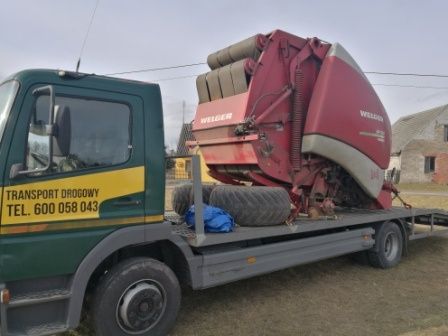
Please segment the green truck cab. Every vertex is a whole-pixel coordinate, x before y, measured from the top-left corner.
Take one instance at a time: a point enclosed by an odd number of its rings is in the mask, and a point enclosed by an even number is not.
[[[171,235],[163,223],[165,175],[163,119],[160,89],[154,84],[53,70],[27,70],[9,77],[0,85],[0,170],[1,174],[0,281],[2,289],[1,335],[45,335],[73,328],[79,323],[81,309],[87,289],[110,269],[109,265],[125,260],[136,261],[131,265],[137,273],[148,260],[128,258],[155,255],[162,261],[161,244],[174,244],[163,240]],[[119,299],[125,302],[126,308],[115,312],[121,332],[126,335],[151,329],[167,304],[166,289],[155,281],[128,283],[125,287],[133,287]],[[154,268],[158,272],[175,279],[169,268],[159,262]],[[103,329],[101,335],[119,335],[112,329]],[[149,307],[156,300],[161,307]],[[106,305],[98,297],[97,305]],[[156,240],[158,244],[142,247]],[[131,308],[137,300],[140,306]],[[176,311],[177,301],[172,304]],[[144,314],[150,310],[152,315]]]

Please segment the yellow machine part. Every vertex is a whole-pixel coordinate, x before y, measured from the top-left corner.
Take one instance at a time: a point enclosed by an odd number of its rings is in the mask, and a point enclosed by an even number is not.
[[[174,177],[176,179],[192,179],[192,173],[191,158],[175,158]],[[202,156],[202,154],[198,146],[197,146],[190,150],[190,154],[195,155],[199,155],[201,164],[201,178],[202,182],[207,183],[218,183],[218,181],[214,179],[208,174],[209,170],[205,163],[205,161]]]

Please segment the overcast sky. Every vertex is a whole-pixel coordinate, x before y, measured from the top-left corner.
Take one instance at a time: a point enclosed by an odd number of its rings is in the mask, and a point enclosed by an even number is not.
[[[448,1],[438,0],[390,0],[286,1],[278,0],[237,1],[233,0],[210,1],[101,0],[85,48],[80,71],[102,74],[157,67],[205,62],[208,54],[253,35],[279,29],[304,37],[316,36],[329,42],[339,42],[348,50],[364,71],[440,74],[448,75],[448,56],[447,25]],[[74,70],[96,0],[0,0],[0,79],[14,72],[28,68],[53,68]],[[441,87],[445,89],[393,87],[374,85],[393,122],[404,115],[448,103],[448,78],[423,78],[368,75],[373,84]],[[182,120],[182,101],[186,101],[186,121],[192,120],[197,101],[194,77],[160,81],[164,102],[166,142],[174,148]],[[206,65],[189,68],[125,75],[121,77],[148,81],[200,74],[207,71]]]

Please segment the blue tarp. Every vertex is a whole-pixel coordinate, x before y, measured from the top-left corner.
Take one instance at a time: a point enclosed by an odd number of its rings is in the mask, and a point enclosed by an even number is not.
[[[204,204],[203,210],[204,228],[205,232],[216,233],[224,233],[233,231],[234,225],[234,221],[232,217],[226,212],[222,209]],[[185,215],[185,220],[187,224],[190,228],[194,229],[195,225],[195,210],[193,204],[190,208]]]

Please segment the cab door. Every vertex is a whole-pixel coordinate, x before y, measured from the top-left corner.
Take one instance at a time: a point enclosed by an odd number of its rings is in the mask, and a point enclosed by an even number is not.
[[[136,224],[144,222],[144,196],[145,176],[144,172],[143,103],[138,96],[122,93],[60,85],[51,86],[55,93],[54,124],[53,135],[48,135],[48,126],[50,122],[50,94],[36,95],[36,89],[44,85],[36,84],[28,89],[15,129],[15,133],[7,159],[7,172],[19,166],[22,170],[15,176],[5,174],[1,220],[3,232],[17,232],[36,231]]]

